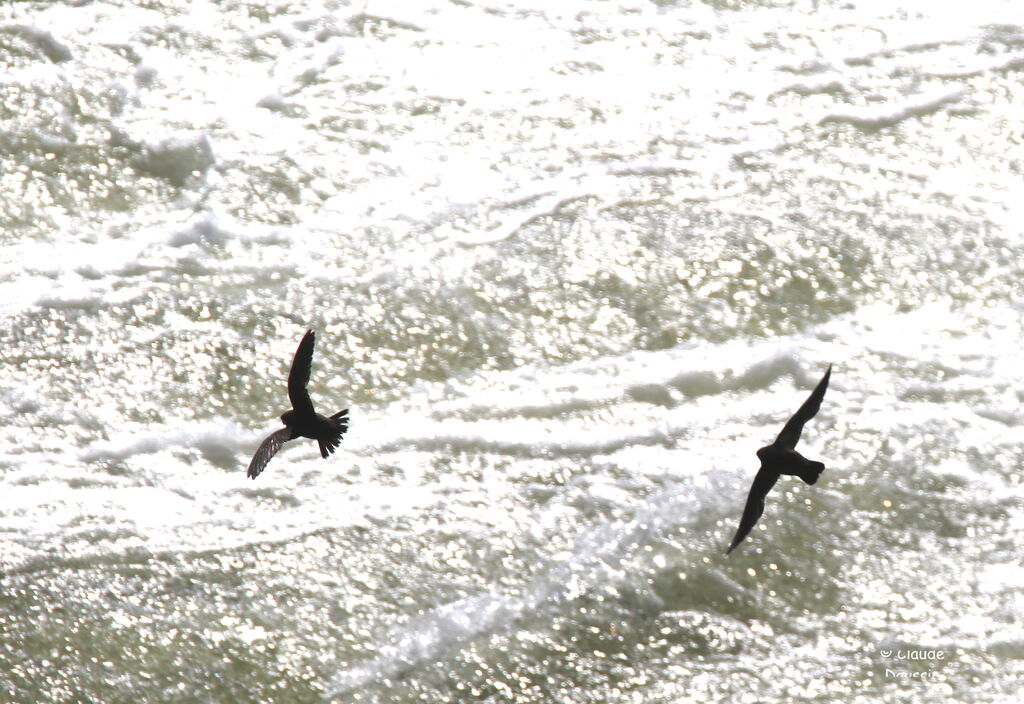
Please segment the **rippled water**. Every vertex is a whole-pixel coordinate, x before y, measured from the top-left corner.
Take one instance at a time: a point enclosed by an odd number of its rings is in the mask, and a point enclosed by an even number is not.
[[[120,2],[11,3],[0,8],[0,313],[0,700],[14,702],[454,702],[675,704],[685,702],[1018,702],[1024,675],[1024,481],[1024,372],[1020,363],[1024,245],[1024,22],[1017,2],[498,2]],[[305,328],[319,331],[310,392],[322,412],[351,407],[351,432],[328,462],[307,442],[287,447],[254,483],[244,477],[249,456],[286,406],[284,376]],[[820,414],[805,428],[801,449],[827,466],[817,486],[781,479],[751,536],[725,558],[762,445],[770,441],[831,363],[835,371]]]

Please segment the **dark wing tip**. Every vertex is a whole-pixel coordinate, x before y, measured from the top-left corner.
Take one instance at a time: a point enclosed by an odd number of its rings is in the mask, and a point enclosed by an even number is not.
[[[745,509],[743,516],[731,543],[725,553],[727,556],[747,537],[760,517],[761,513],[752,521],[749,521],[749,514],[750,506],[748,505]]]
[[[726,553],[727,555],[747,537],[763,515],[765,498],[775,484],[779,477],[777,472],[766,468],[762,465],[755,476],[751,484],[740,520],[732,542]]]
[[[827,388],[830,378],[833,366],[831,363],[830,363],[821,379],[815,389],[816,392],[819,387]],[[822,391],[823,396],[824,391]]]
[[[827,380],[830,379],[832,369],[833,365],[830,363],[827,368],[825,373],[823,375],[822,379],[820,380],[818,385],[821,385],[823,383],[827,383]]]
[[[746,538],[753,526],[743,526],[743,521],[741,518],[741,524],[738,528],[725,554],[728,555]],[[742,518],[746,520],[746,515]]]
[[[315,332],[308,329],[296,349],[288,377],[287,385],[289,398],[294,409],[304,414],[313,413],[313,405],[306,389],[310,379],[315,340]]]
[[[813,415],[817,413],[821,403],[829,384],[832,368],[832,364],[829,364],[828,368],[815,388],[810,397],[816,399],[816,404]]]
[[[818,413],[829,383],[832,367],[831,363],[824,375],[801,406],[789,419],[775,440],[774,444],[784,448],[793,449],[799,441],[804,424],[811,419]]]
[[[311,329],[307,329],[300,341],[296,349],[296,358],[307,356],[311,357],[315,343],[316,333]]]

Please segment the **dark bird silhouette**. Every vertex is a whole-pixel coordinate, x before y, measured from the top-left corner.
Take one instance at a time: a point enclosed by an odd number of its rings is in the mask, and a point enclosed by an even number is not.
[[[248,466],[247,476],[253,480],[262,472],[271,459],[281,448],[285,442],[301,437],[317,440],[322,457],[326,459],[338,446],[348,427],[348,409],[342,410],[328,418],[316,413],[306,388],[310,378],[315,336],[313,330],[308,330],[298,345],[288,378],[288,395],[293,408],[280,416],[285,427],[278,430],[266,438],[257,449]]]
[[[828,370],[805,402],[789,420],[772,444],[761,448],[757,452],[761,465],[752,483],[738,528],[726,554],[730,553],[745,538],[764,512],[764,499],[782,474],[797,476],[810,485],[815,484],[824,468],[823,463],[807,459],[794,449],[800,438],[804,424],[817,414],[829,382],[832,365]]]

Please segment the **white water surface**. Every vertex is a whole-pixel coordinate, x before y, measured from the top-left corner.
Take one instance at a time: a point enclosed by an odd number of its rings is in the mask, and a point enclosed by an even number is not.
[[[202,2],[11,2],[0,7],[0,418],[0,700],[15,703],[439,702],[665,704],[692,702],[1019,702],[1024,678],[1024,410],[1024,295],[1024,14],[1015,0],[968,2],[597,2]],[[255,482],[244,477],[250,455],[285,408],[287,366],[305,329],[318,331],[310,391],[320,412],[351,408],[351,432],[326,462],[309,441],[288,445]],[[781,479],[751,535],[726,559],[761,446],[771,441],[831,362],[835,371],[819,415],[805,427],[800,450],[827,466],[815,487]]]

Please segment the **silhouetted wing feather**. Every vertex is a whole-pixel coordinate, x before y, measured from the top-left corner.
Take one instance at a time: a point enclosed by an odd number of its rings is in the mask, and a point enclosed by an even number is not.
[[[248,466],[247,475],[250,479],[255,479],[265,468],[271,459],[281,448],[285,442],[293,439],[292,429],[285,427],[273,433],[264,440],[257,449]]]
[[[746,537],[762,515],[764,510],[764,500],[766,496],[776,483],[780,475],[774,471],[768,470],[763,467],[757,472],[752,483],[738,528],[726,554],[728,554]]]
[[[822,400],[828,385],[832,366],[830,365],[819,383],[796,413],[791,417],[773,443],[780,448],[794,449],[800,438],[804,424],[815,416],[820,408]]]
[[[292,364],[288,379],[288,395],[294,410],[301,415],[314,414],[314,408],[306,388],[310,379],[312,358],[315,340],[315,334],[312,330],[308,330],[298,345]]]

